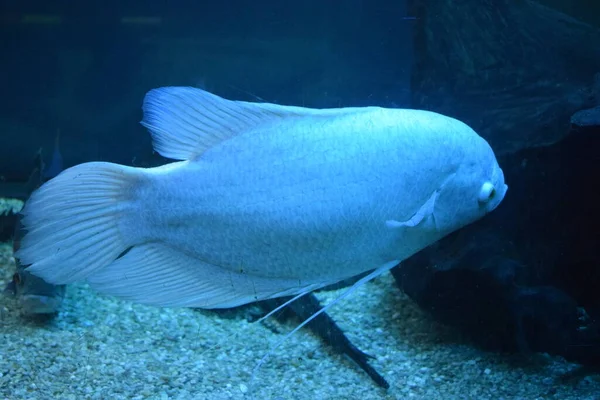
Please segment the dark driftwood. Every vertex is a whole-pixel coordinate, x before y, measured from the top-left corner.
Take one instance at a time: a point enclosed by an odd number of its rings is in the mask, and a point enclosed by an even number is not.
[[[600,70],[600,35],[597,29],[535,2],[526,0],[415,0],[412,5],[418,18],[415,34],[416,47],[413,81],[413,106],[443,113],[463,120],[488,139],[498,153],[512,152],[527,147],[551,144],[562,138],[568,131],[571,115],[579,110],[591,107],[594,102],[591,88],[594,74]]]

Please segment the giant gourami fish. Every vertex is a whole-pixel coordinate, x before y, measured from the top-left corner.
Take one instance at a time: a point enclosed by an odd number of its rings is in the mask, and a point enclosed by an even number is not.
[[[463,122],[429,111],[372,107],[318,109],[228,100],[197,88],[165,87],[148,91],[143,104],[144,117],[142,124],[150,130],[155,150],[164,156],[178,161],[154,168],[138,168],[103,162],[90,162],[71,167],[39,188],[25,204],[23,223],[27,231],[17,255],[30,272],[55,285],[85,280],[97,291],[136,302],[161,306],[184,306],[206,308],[231,307],[263,299],[302,294],[373,269],[376,276],[444,236],[480,218],[497,207],[507,191],[502,171],[489,144]]]

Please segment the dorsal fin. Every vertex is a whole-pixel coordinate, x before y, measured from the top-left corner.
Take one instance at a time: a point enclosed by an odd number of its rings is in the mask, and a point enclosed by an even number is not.
[[[244,133],[262,124],[284,117],[318,113],[318,110],[267,103],[254,103],[228,100],[203,90],[189,87],[164,87],[148,91],[143,104],[144,118],[141,123],[151,131],[154,149],[165,157],[182,160],[195,158],[211,147],[236,135]]]
[[[151,90],[146,94],[143,104],[144,117],[140,124],[148,128],[152,136],[154,149],[164,157],[180,160],[186,160],[195,158],[211,147],[228,139],[279,119],[295,117],[342,115],[346,113],[364,111],[369,108],[344,108],[316,109],[267,103],[258,103],[228,100],[198,88],[186,87],[163,87]]]

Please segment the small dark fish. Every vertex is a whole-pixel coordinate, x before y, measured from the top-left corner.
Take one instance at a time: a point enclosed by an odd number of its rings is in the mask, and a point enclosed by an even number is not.
[[[65,285],[58,286],[50,284],[24,270],[22,266],[18,264],[17,269],[13,276],[12,280],[5,289],[5,293],[14,296],[18,301],[21,307],[22,311],[25,315],[52,314],[57,313],[62,303],[65,292]]]
[[[306,325],[312,332],[318,336],[336,352],[347,356],[355,362],[360,368],[364,370],[377,385],[385,389],[389,389],[389,383],[369,364],[369,360],[374,357],[363,352],[353,344],[330,316],[326,313],[322,313]],[[311,293],[310,293],[289,304],[289,310],[301,320],[305,320],[323,308],[318,299]],[[276,308],[292,298],[290,297],[284,297],[260,302],[263,309],[270,311]],[[287,317],[286,313],[282,313],[278,318]]]
[[[11,281],[4,290],[4,294],[11,295],[16,298],[21,307],[23,314],[30,316],[56,314],[60,308],[65,294],[65,285],[53,285],[48,283],[42,279],[26,271],[17,258],[16,263],[16,269]],[[41,150],[37,155],[35,161],[35,167],[26,185],[27,195],[42,184],[45,180],[53,177],[62,170],[62,158],[58,149],[58,136],[50,168],[45,170]],[[12,249],[16,252],[19,248],[23,230],[21,224],[21,215],[18,216],[16,223]]]

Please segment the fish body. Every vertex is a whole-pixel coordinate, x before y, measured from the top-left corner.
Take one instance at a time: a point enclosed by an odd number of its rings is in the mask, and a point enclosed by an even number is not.
[[[157,168],[142,169],[101,162],[85,163],[66,170],[34,193],[25,206],[23,220],[28,232],[18,255],[32,273],[58,285],[85,279],[99,291],[147,304],[212,308],[230,307],[258,300],[293,295],[313,290],[382,266],[392,266],[453,231],[476,220],[497,207],[507,190],[502,172],[488,143],[462,122],[433,112],[375,107],[327,109],[323,110],[227,100],[201,90],[175,87],[151,90],[144,99],[144,124],[152,134],[155,149],[166,157],[181,160]]]

